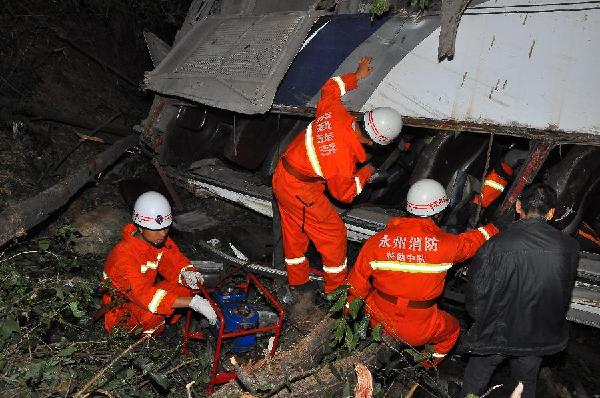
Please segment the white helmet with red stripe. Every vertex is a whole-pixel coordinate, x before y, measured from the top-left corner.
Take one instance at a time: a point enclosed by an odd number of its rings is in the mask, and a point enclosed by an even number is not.
[[[167,199],[160,193],[153,191],[149,191],[139,196],[134,205],[133,215],[132,216],[134,224],[152,230],[160,230],[169,227],[172,222],[171,208]]]
[[[431,216],[444,210],[450,202],[443,186],[438,182],[432,179],[423,179],[414,183],[410,188],[407,195],[407,211],[415,216],[426,217]]]
[[[402,121],[401,116],[395,109],[388,107],[379,107],[365,113],[363,118],[364,124],[364,128],[371,139],[376,143],[382,145],[386,145],[390,143],[399,135],[402,128]]]

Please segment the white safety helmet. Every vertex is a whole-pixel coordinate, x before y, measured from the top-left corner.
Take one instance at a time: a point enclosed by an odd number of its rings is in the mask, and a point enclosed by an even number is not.
[[[395,109],[388,107],[379,107],[365,113],[363,117],[364,124],[364,128],[371,139],[376,143],[382,145],[387,145],[393,141],[400,133],[403,126],[401,116]]]
[[[134,224],[152,230],[159,230],[169,227],[172,223],[171,207],[167,199],[160,193],[153,191],[149,191],[139,196],[135,203],[132,217]]]
[[[438,182],[432,179],[421,179],[413,184],[410,188],[407,194],[407,211],[415,216],[426,217],[431,216],[444,210],[449,205],[449,199],[443,186]]]

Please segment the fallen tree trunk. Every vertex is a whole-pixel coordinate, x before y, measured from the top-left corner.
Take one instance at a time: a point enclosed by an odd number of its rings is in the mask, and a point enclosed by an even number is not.
[[[279,352],[273,358],[260,361],[255,364],[244,368],[244,373],[252,378],[253,388],[260,396],[281,398],[288,397],[298,397],[335,396],[344,389],[344,385],[348,382],[352,385],[356,384],[357,378],[354,367],[359,363],[368,368],[373,369],[378,364],[377,356],[380,349],[388,350],[392,347],[398,347],[399,343],[384,334],[384,344],[372,344],[360,351],[355,352],[349,356],[330,363],[321,363],[324,350],[330,339],[331,331],[334,320],[328,316],[315,326],[309,334],[288,350]],[[213,396],[218,397],[240,396],[244,392],[242,388],[236,381],[232,381],[218,390]]]
[[[285,351],[278,351],[273,358],[266,358],[256,363],[249,367],[244,367],[245,372],[253,377],[254,385],[260,391],[275,389],[282,380],[294,380],[317,366],[321,360],[324,353],[325,347],[329,340],[331,334],[334,321],[330,316],[326,316],[322,321],[315,325],[311,332],[292,347]],[[220,388],[213,396],[218,397],[236,396],[240,395],[243,391],[236,381],[232,381]]]
[[[356,364],[360,363],[367,368],[376,366],[377,360],[377,353],[381,348],[381,344],[372,344],[361,351],[357,352],[350,356],[336,361],[332,363],[325,364],[309,376],[290,385],[276,393],[273,397],[282,398],[286,397],[305,398],[309,398],[319,396],[339,396],[347,381],[351,385],[355,385],[357,381],[356,374],[354,369]]]
[[[12,239],[25,235],[28,230],[43,221],[53,212],[66,204],[81,188],[94,179],[96,175],[112,164],[126,151],[138,143],[138,136],[132,134],[116,142],[100,155],[53,186],[33,197],[17,204],[13,204],[1,213],[0,217],[3,221],[0,227],[0,247]]]
[[[13,113],[31,117],[38,120],[46,120],[81,128],[92,130],[98,127],[98,122],[96,121],[59,111],[30,104],[16,106],[4,100],[0,100],[0,106],[8,108]],[[110,124],[102,127],[99,131],[105,133],[116,136],[125,137],[132,133],[131,129],[118,124]]]

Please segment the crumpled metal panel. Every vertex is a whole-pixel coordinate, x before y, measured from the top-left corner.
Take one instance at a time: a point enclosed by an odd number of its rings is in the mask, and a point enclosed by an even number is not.
[[[277,86],[297,53],[313,23],[322,14],[317,12],[286,12],[263,15],[212,16],[199,23],[175,46],[171,52],[155,70],[147,73],[145,81],[146,88],[167,95],[177,96],[208,105],[232,111],[249,114],[264,113],[271,107]]]
[[[153,33],[148,31],[144,31],[143,33],[146,44],[154,67],[160,64],[170,51],[171,47],[163,41],[157,36]]]

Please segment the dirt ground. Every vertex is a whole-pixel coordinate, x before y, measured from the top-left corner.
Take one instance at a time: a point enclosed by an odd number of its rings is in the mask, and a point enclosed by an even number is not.
[[[163,188],[149,158],[134,149],[79,192],[70,202],[22,238],[0,247],[0,397],[68,397],[72,396],[107,397],[204,397],[214,353],[208,344],[192,343],[190,356],[182,355],[183,323],[169,329],[162,337],[143,341],[121,333],[106,335],[101,320],[95,321],[91,318],[100,308],[102,266],[107,253],[120,236],[120,229],[130,218],[131,194],[145,181]],[[153,97],[139,89],[144,70],[152,69],[141,32],[148,29],[170,43],[191,1],[146,1],[117,2],[15,0],[2,2],[0,16],[0,157],[0,212],[46,189],[94,158],[145,117]],[[173,230],[173,237],[192,260],[223,261],[195,245],[200,240],[218,239],[224,251],[234,235],[251,233],[265,246],[257,261],[270,263],[270,220],[214,198],[197,198],[177,188],[185,206],[177,212],[199,210],[211,218],[214,225],[196,233]],[[572,343],[566,353],[545,360],[538,396],[573,397],[600,396],[600,386],[597,376],[600,365],[600,339],[596,329],[573,324]],[[280,346],[284,351],[304,336],[326,315],[329,306],[324,302],[306,319],[285,322]],[[466,358],[455,355],[440,368],[439,377],[451,386],[461,378]],[[259,339],[256,349],[238,356],[241,362],[259,360],[268,344],[268,337]],[[97,140],[81,140],[82,135],[90,135],[94,127],[107,121],[116,133],[97,132]],[[284,297],[285,283],[262,278],[268,288]],[[393,383],[383,370],[375,380],[382,392]],[[414,394],[419,397],[444,396],[422,386]],[[506,369],[502,368],[493,382],[510,385]],[[490,397],[508,396],[506,388],[491,392]],[[348,354],[341,351],[329,353],[329,359]],[[351,257],[356,255],[359,247],[351,244]],[[465,318],[460,309],[452,309],[457,316]],[[235,269],[229,264],[225,264],[225,272]],[[186,390],[192,380],[196,384]]]

